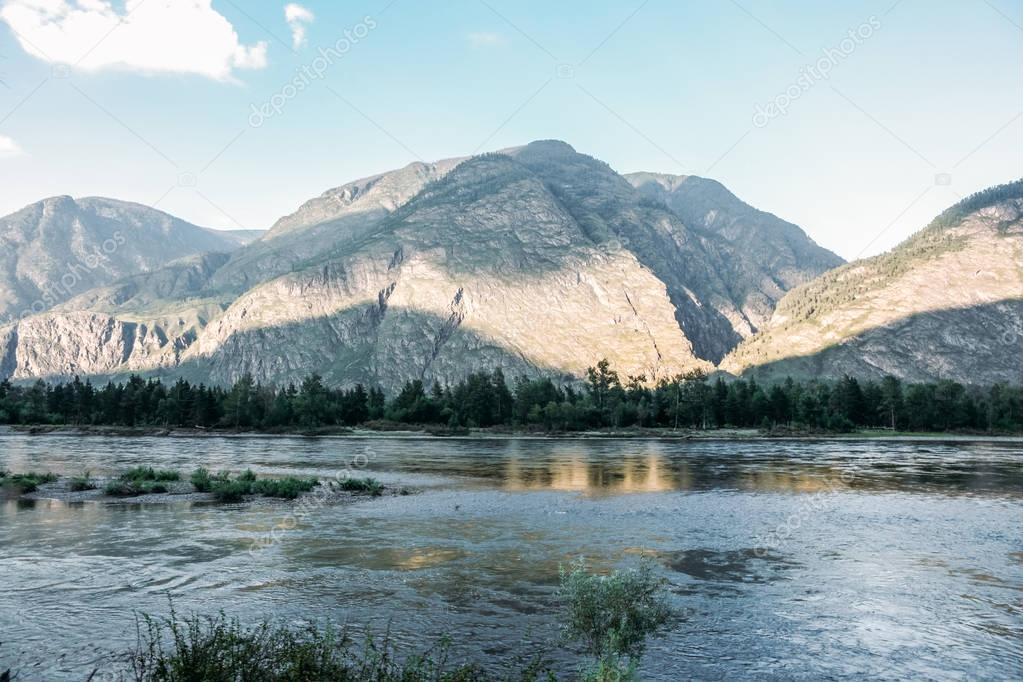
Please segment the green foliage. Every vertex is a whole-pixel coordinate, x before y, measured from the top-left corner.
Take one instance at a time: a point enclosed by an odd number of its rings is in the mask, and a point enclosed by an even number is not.
[[[583,671],[579,678],[579,682],[633,682],[638,679],[635,663],[624,660],[618,657],[609,656],[598,661],[591,667]]]
[[[255,481],[252,485],[252,492],[263,496],[290,499],[298,498],[302,494],[313,490],[320,482],[315,478],[307,478],[287,477],[282,479],[266,479]]]
[[[180,473],[172,470],[157,470],[149,466],[137,466],[123,473],[119,476],[119,480],[131,482],[152,482],[156,481],[167,482],[180,481]]]
[[[319,377],[310,377],[300,388],[273,389],[242,380],[242,386],[229,392],[177,382],[169,390],[158,381],[144,382],[136,377],[97,392],[81,382],[51,386],[39,381],[29,389],[0,384],[0,416],[20,424],[38,414],[52,414],[73,403],[89,423],[117,425],[168,423],[272,430],[367,423],[373,426],[396,428],[395,424],[372,422],[385,417],[391,422],[458,429],[511,426],[533,430],[578,431],[606,428],[654,427],[680,429],[799,427],[819,431],[845,431],[862,428],[911,429],[933,431],[1023,431],[1023,387],[1003,385],[984,391],[951,382],[906,385],[891,377],[876,381],[846,377],[842,379],[796,382],[790,380],[762,386],[753,380],[709,381],[700,370],[660,379],[654,387],[644,375],[623,377],[604,359],[588,371],[585,385],[566,376],[561,384],[549,378],[517,377],[510,388],[501,369],[473,373],[451,387],[411,380],[389,403],[380,388],[327,389]],[[133,480],[156,480],[177,472],[157,472],[148,466],[124,474]],[[128,416],[121,407],[108,406],[105,395],[118,402],[130,394],[137,399]],[[212,491],[213,479],[207,472],[192,484],[202,492]],[[225,410],[233,411],[236,418],[224,418]],[[175,418],[167,418],[171,402]]]
[[[109,496],[120,497],[131,497],[149,494],[163,494],[169,491],[167,485],[163,482],[154,480],[136,479],[117,479],[107,483],[104,488],[104,493]]]
[[[55,482],[59,478],[54,474],[49,472],[41,474],[33,472],[21,474],[11,474],[5,471],[6,475],[0,478],[0,483],[4,486],[15,490],[22,494],[31,493],[36,491],[40,485]]]
[[[197,492],[211,492],[217,483],[226,481],[226,474],[222,474],[215,476],[211,474],[209,470],[204,467],[199,467],[190,475],[190,481]]]
[[[90,473],[87,471],[80,476],[74,477],[69,481],[69,489],[73,492],[81,492],[96,489],[97,486],[95,481],[91,478]]]
[[[342,490],[352,492],[367,493],[373,496],[379,496],[383,494],[384,487],[381,483],[372,478],[346,478],[339,482],[338,487]]]
[[[647,638],[665,627],[672,614],[665,598],[663,581],[655,576],[650,566],[645,563],[635,570],[619,571],[605,576],[588,573],[584,560],[579,559],[568,569],[562,568],[559,595],[568,608],[566,631],[571,639],[581,642],[586,650],[607,670],[620,670],[620,659],[627,656],[633,664],[644,652]],[[619,679],[612,677],[599,677],[598,679]]]
[[[216,482],[211,490],[218,502],[238,502],[243,500],[246,495],[252,494],[253,485],[250,481],[236,480]]]
[[[388,641],[379,646],[371,640],[360,651],[343,632],[311,626],[298,630],[265,622],[255,627],[245,628],[236,620],[228,620],[225,616],[203,619],[197,616],[182,620],[173,614],[166,622],[144,616],[138,627],[138,643],[130,658],[131,672],[136,682],[331,682],[335,681],[396,682],[480,682],[500,679],[473,665],[448,665],[445,645],[434,651],[410,656],[399,656]],[[541,679],[542,666],[533,665],[506,679],[533,682]]]
[[[240,502],[248,495],[257,495],[289,499],[295,499],[302,494],[310,491],[320,484],[317,478],[286,477],[281,479],[258,479],[251,470],[246,470],[232,480],[226,471],[213,475],[205,468],[200,467],[191,474],[190,481],[197,492],[212,492],[217,500],[223,502]]]
[[[1023,199],[1023,179],[1017,181],[989,188],[971,195],[945,211],[932,221],[927,229],[945,229],[959,225],[964,219],[973,213],[996,204],[1011,200]]]

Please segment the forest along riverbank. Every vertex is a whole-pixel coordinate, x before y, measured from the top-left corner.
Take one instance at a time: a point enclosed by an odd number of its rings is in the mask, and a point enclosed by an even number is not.
[[[733,441],[771,441],[788,440],[811,441],[851,441],[862,440],[904,442],[984,442],[1023,443],[1023,434],[1001,433],[897,432],[886,430],[864,430],[845,433],[803,432],[788,430],[763,431],[758,429],[681,429],[635,428],[617,430],[557,431],[527,429],[485,428],[446,429],[425,425],[417,428],[406,424],[393,424],[380,428],[327,427],[262,430],[212,428],[95,426],[89,425],[14,425],[0,426],[0,433],[40,436],[161,437],[178,438],[273,437],[287,438],[302,437],[340,437],[389,439],[412,438],[465,439],[542,439],[562,440],[585,439],[637,439]]]

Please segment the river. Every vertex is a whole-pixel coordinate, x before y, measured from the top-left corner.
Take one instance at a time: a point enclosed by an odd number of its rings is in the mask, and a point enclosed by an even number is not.
[[[447,633],[456,657],[476,655],[498,662],[558,644],[560,616],[554,596],[559,566],[583,555],[596,570],[650,561],[665,578],[679,617],[666,635],[652,639],[641,668],[643,679],[837,679],[867,676],[878,679],[1018,679],[1023,677],[1023,452],[1018,444],[849,441],[716,441],[259,437],[181,438],[34,436],[0,432],[0,469],[103,476],[140,464],[190,471],[196,467],[332,477],[347,464],[390,485],[416,488],[418,494],[370,499],[350,505],[236,504],[113,504],[15,500],[0,501],[0,664],[22,671],[23,680],[81,680],[135,642],[135,613],[166,615],[170,604],[180,613],[228,614],[249,623],[269,616],[289,623],[326,622],[390,632],[396,643],[420,649]],[[555,652],[555,665],[567,672],[578,662]]]

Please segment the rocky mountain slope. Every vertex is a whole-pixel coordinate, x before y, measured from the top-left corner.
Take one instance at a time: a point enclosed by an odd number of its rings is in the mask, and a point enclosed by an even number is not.
[[[0,323],[44,311],[76,295],[127,276],[156,269],[177,259],[203,253],[235,250],[258,235],[246,231],[220,232],[197,227],[156,210],[141,205],[101,198],[74,199],[65,196],[46,199],[0,219]]]
[[[688,226],[705,230],[723,238],[721,267],[726,268],[725,279],[730,284],[732,297],[739,302],[741,310],[754,328],[759,329],[767,322],[779,300],[790,290],[844,263],[843,259],[813,242],[802,229],[769,213],[758,210],[742,201],[717,181],[694,176],[682,176],[647,173],[634,173],[624,176],[642,195],[664,203]]]
[[[1023,180],[976,194],[940,215],[931,225],[888,253],[845,265],[789,293],[779,305],[766,329],[734,350],[721,365],[724,370],[767,378],[784,376],[833,377],[844,375],[877,377],[889,374],[916,381],[951,379],[966,383],[1023,382]]]
[[[137,372],[228,384],[248,372],[261,381],[290,382],[316,371],[333,384],[372,383],[392,389],[409,379],[455,381],[474,369],[503,366],[508,374],[579,376],[598,359],[608,357],[622,373],[658,379],[695,366],[708,369],[757,328],[762,313],[750,301],[773,301],[790,277],[809,279],[827,267],[807,237],[787,262],[745,253],[713,228],[687,225],[663,198],[646,196],[610,167],[559,142],[548,141],[477,157],[420,164],[345,185],[313,199],[253,243],[230,254],[188,258],[86,292],[52,310],[0,329],[0,374],[20,379],[82,375],[106,376]],[[800,270],[799,259],[805,252],[816,255]]]

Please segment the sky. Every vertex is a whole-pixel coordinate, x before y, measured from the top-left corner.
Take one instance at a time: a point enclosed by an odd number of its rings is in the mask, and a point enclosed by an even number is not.
[[[148,204],[199,225],[218,228],[267,228],[306,200],[346,182],[409,164],[518,146],[536,139],[561,139],[623,172],[646,171],[713,177],[751,204],[802,226],[818,243],[849,259],[887,250],[923,226],[942,210],[976,190],[1023,177],[1023,0],[891,0],[833,3],[788,0],[624,1],[444,0],[302,0],[0,0],[0,215],[51,195],[105,196]]]

